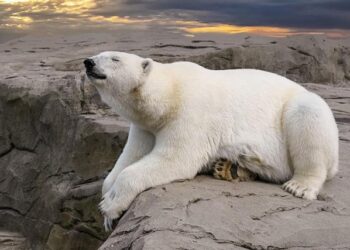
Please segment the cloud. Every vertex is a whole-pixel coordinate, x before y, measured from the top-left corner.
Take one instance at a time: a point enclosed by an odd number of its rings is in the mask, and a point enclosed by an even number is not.
[[[264,30],[284,34],[289,32],[329,30],[350,30],[350,0],[296,0],[292,1],[284,0],[200,0],[193,1],[185,0],[0,0],[0,28],[34,29],[55,28],[79,28],[84,29],[105,25],[109,27],[113,25],[128,25],[132,26],[141,25],[161,25],[178,28],[190,33],[207,32],[235,33],[237,31],[249,31],[257,33],[264,33]],[[202,27],[192,27],[195,22]]]
[[[139,15],[153,15],[160,14],[174,16],[178,16],[182,13],[191,13],[191,18],[199,21],[211,23],[223,23],[244,26],[273,26],[291,28],[303,28],[308,29],[312,28],[323,29],[350,29],[350,1],[346,0],[296,0],[292,1],[280,0],[198,0],[194,1],[182,0],[128,0],[123,1],[119,1],[117,8],[113,7],[114,0],[104,4],[109,7],[100,6],[98,10],[92,10],[102,15],[126,15],[130,16]]]

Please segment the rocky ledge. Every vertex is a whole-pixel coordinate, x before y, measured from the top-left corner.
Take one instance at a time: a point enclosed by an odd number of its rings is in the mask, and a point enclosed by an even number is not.
[[[74,38],[61,41],[57,39],[49,42],[50,48],[36,40],[16,40],[0,45],[0,61],[3,66],[0,76],[0,249],[126,249],[346,249],[350,248],[350,181],[350,103],[348,42],[323,40],[325,38],[302,37],[291,39],[254,38],[246,36],[231,38],[230,42],[215,41],[211,39],[176,41],[160,40],[157,44],[145,42],[145,47],[131,41],[129,37],[115,41],[115,37],[101,36],[97,39]],[[278,185],[256,182],[234,184],[204,176],[200,176],[191,181],[179,182],[151,189],[139,195],[108,237],[102,227],[102,218],[96,208],[100,198],[101,183],[120,153],[127,138],[128,124],[110,111],[100,100],[96,92],[79,72],[82,58],[107,49],[117,49],[152,57],[159,61],[190,60],[215,69],[248,67],[260,68],[276,72],[302,82],[314,81],[322,84],[304,84],[307,88],[323,96],[334,111],[340,131],[340,171],[334,180],[327,183],[318,200],[311,202],[295,198],[281,190]]]

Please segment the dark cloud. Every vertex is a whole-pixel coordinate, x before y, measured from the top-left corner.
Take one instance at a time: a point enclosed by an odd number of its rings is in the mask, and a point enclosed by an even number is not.
[[[190,18],[205,22],[214,22],[225,23],[248,26],[273,26],[293,28],[318,29],[350,29],[350,0],[249,0],[197,0],[193,1],[185,0],[125,0],[123,1],[109,1],[109,3],[101,3],[100,7],[92,11],[91,13],[108,16],[119,15],[126,16],[145,16],[161,14],[167,16],[175,16],[180,14],[189,12],[194,15]]]

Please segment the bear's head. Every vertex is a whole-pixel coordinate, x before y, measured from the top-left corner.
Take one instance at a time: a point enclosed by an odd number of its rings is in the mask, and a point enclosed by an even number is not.
[[[155,62],[151,59],[143,58],[136,55],[120,52],[104,52],[88,58],[84,62],[87,76],[97,89],[103,101],[118,113],[127,119],[142,125],[148,126],[152,126],[168,117],[169,112],[173,112],[173,102],[169,101],[177,97],[173,89],[172,84],[167,84],[169,77],[167,71],[164,71],[161,64]]]
[[[95,85],[98,89],[106,89],[119,95],[125,95],[129,93],[142,85],[146,79],[151,69],[153,60],[149,59],[145,59],[136,55],[120,52],[107,51],[86,59],[84,62],[86,70],[86,73],[89,78]]]

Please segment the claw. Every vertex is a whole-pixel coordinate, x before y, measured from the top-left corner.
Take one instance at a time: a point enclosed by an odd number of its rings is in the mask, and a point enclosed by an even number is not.
[[[105,231],[107,232],[112,230],[113,228],[112,229],[113,225],[113,219],[111,219],[105,216],[104,219],[104,223]]]
[[[98,206],[99,211],[104,215],[105,214],[104,210],[105,212],[105,201],[104,200],[100,202]]]
[[[99,210],[101,210],[103,205],[103,199],[98,205]]]

